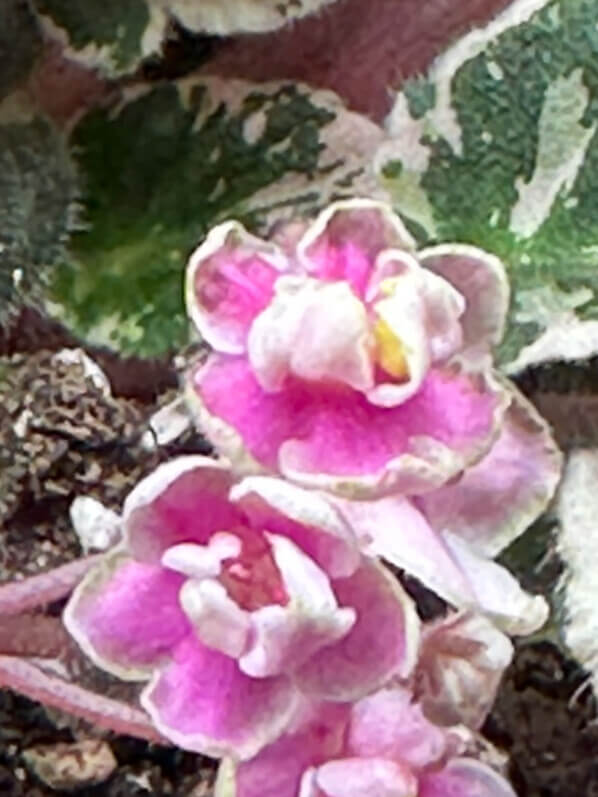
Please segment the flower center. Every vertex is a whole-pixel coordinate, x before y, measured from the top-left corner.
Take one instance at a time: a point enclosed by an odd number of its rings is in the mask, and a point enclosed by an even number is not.
[[[240,607],[250,612],[271,604],[288,605],[289,597],[285,589],[282,576],[274,560],[269,543],[262,534],[251,529],[236,529],[233,533],[240,538],[242,544],[240,553],[236,556],[224,559],[218,579],[226,589],[228,594]]]
[[[389,374],[402,381],[409,379],[409,369],[407,361],[405,348],[402,342],[395,334],[387,322],[380,317],[375,324],[373,329],[376,346],[376,359],[380,366]]]

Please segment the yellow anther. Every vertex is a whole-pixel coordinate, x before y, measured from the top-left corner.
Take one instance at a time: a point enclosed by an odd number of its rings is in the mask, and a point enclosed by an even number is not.
[[[402,380],[409,378],[409,369],[407,361],[405,348],[402,342],[395,334],[386,321],[381,318],[374,324],[374,335],[376,343],[376,360],[385,371],[396,378]]]

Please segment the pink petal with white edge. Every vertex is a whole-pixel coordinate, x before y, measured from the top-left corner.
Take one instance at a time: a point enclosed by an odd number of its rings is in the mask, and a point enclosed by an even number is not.
[[[381,499],[366,501],[335,499],[335,503],[345,520],[361,535],[360,544],[368,554],[382,557],[397,567],[416,577],[426,586],[448,601],[460,605],[464,603],[469,605],[475,602],[475,595],[467,574],[462,568],[442,536],[433,529],[419,510],[406,498],[389,496]]]
[[[68,630],[90,659],[97,665],[124,680],[146,680],[160,662],[165,660],[173,647],[191,633],[191,627],[179,605],[178,596],[184,579],[178,574],[160,567],[134,561],[123,550],[115,550],[105,556],[98,565],[90,570],[74,591],[64,612],[63,619]]]
[[[420,779],[418,797],[517,797],[509,783],[502,777],[487,766],[475,760],[466,758],[457,758],[449,762],[446,767],[439,771],[424,774]]]
[[[344,521],[327,496],[298,487],[280,479],[256,476],[246,478],[232,488],[230,497],[244,513],[252,527],[258,530],[267,529],[271,532],[285,536],[294,542],[332,578],[350,576],[360,564],[360,553],[354,533],[348,524]]]
[[[346,742],[348,754],[366,758],[382,758],[390,760],[400,761],[412,768],[419,769],[437,762],[444,756],[447,746],[446,734],[439,728],[429,722],[423,714],[420,706],[412,702],[412,695],[408,690],[399,688],[382,690],[357,702],[353,707]]]
[[[331,700],[355,700],[380,687],[392,677],[408,677],[415,664],[419,639],[419,623],[413,603],[403,590],[394,576],[373,560],[366,560],[351,578],[333,580],[334,593],[340,605],[355,609],[358,618],[351,630],[339,641],[318,651],[294,674],[301,689],[313,698]]]
[[[457,482],[420,497],[418,503],[433,527],[440,531],[445,530],[462,537],[480,554],[494,557],[522,533],[545,509],[553,495],[559,480],[562,466],[562,455],[558,449],[547,424],[528,401],[515,388],[510,388],[511,403],[505,415],[498,438],[487,455],[475,465],[469,468]]]
[[[245,351],[246,339],[252,322],[271,300],[276,279],[288,269],[288,261],[282,252],[274,245],[249,234],[240,223],[229,221],[217,226],[210,231],[204,241],[191,256],[186,272],[186,300],[188,313],[202,337],[215,349],[222,352],[239,354]]]
[[[364,304],[355,296],[346,282],[326,283],[306,277],[286,276],[276,282],[274,299],[255,320],[250,331],[248,341],[248,356],[258,381],[265,391],[275,391],[281,389],[289,373],[309,381],[324,380],[346,384],[358,390],[367,390],[373,386],[374,380],[369,322]]]
[[[437,724],[445,726],[463,724],[470,728],[477,729],[482,725],[493,704],[502,676],[512,657],[513,647],[509,639],[482,615],[469,612],[454,613],[435,623],[424,626],[415,679],[414,693],[421,704],[427,717]]]
[[[456,607],[476,609],[490,615],[508,633],[530,633],[543,625],[547,617],[547,605],[543,598],[526,594],[506,569],[490,560],[477,554],[464,540],[454,535],[437,533],[412,503],[400,497],[389,497],[371,501],[352,501],[337,499],[335,503],[347,521],[362,534],[362,544],[367,554],[379,556],[414,576],[445,600]]]
[[[355,623],[356,615],[352,608],[339,608],[328,578],[324,572],[290,540],[277,535],[267,534],[275,561],[282,578],[290,602],[285,606],[272,605],[264,607],[251,613],[251,644],[239,661],[240,668],[249,675],[260,678],[297,669],[318,650],[344,637]]]
[[[380,252],[390,248],[413,251],[414,241],[399,218],[388,205],[370,199],[357,198],[334,203],[322,212],[306,232],[297,246],[298,261],[307,272],[323,280],[334,281],[347,280],[357,296],[363,297],[376,259]]]
[[[400,406],[389,408],[376,407],[357,391],[322,385],[315,385],[289,379],[284,390],[272,394],[262,391],[245,359],[213,356],[191,378],[195,401],[199,406],[203,431],[223,448],[221,453],[239,457],[238,444],[242,441],[251,458],[270,471],[280,471],[288,478],[304,485],[347,494],[369,496],[398,491],[416,493],[438,487],[484,453],[494,438],[505,400],[502,390],[489,374],[466,374],[458,363],[448,369],[431,369],[417,394]],[[229,429],[229,434],[222,434],[223,424]]]
[[[204,646],[195,638],[188,638],[174,649],[173,661],[161,672],[157,673],[142,693],[141,702],[159,731],[179,747],[215,757],[233,754],[240,759],[251,758],[280,735],[292,716],[297,695],[289,680],[283,677],[259,679],[249,678],[240,671],[235,660]]]
[[[387,326],[402,347],[408,368],[409,378],[403,382],[390,381],[381,383],[367,393],[369,400],[380,406],[394,406],[406,400],[419,389],[431,364],[448,360],[461,347],[462,341],[461,317],[465,306],[465,300],[447,281],[422,268],[414,257],[402,252],[388,251],[380,255],[368,287],[367,297],[375,313]]]
[[[239,608],[235,602],[228,596],[225,587],[217,581],[210,579],[199,581],[188,579],[183,586],[180,595],[180,602],[182,607],[193,626],[195,635],[204,645],[234,658],[241,656],[247,647],[251,629],[250,613]]]
[[[345,704],[317,703],[305,711],[297,728],[291,729],[274,743],[265,748],[253,759],[236,765],[232,762],[225,762],[219,771],[216,789],[216,797],[298,797],[303,774],[312,767],[337,756],[343,749],[343,737],[351,708]]]
[[[466,308],[461,320],[465,347],[493,346],[499,343],[503,336],[506,317],[509,305],[509,284],[504,266],[498,258],[476,247],[462,244],[444,244],[419,251],[417,257],[421,265],[442,277],[453,285],[466,300]]]
[[[513,635],[525,635],[533,633],[543,626],[548,617],[549,609],[546,601],[541,595],[532,595],[524,591],[506,568],[489,559],[480,556],[461,538],[447,533],[443,535],[451,552],[461,568],[466,573],[477,601],[473,604],[464,603],[455,605],[479,610],[488,615],[506,633]]]
[[[242,514],[228,501],[228,494],[234,480],[229,464],[223,460],[218,461],[202,456],[184,456],[172,460],[162,465],[138,483],[125,500],[123,514],[124,539],[128,548],[137,559],[158,563],[167,549],[182,543],[206,544],[213,533],[230,529],[242,523]]]
[[[376,758],[348,758],[326,763],[317,769],[316,782],[326,797],[416,797],[418,793],[417,780],[408,767],[402,763]]]

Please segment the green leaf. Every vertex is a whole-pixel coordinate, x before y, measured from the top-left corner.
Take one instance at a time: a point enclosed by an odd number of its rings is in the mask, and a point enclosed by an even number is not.
[[[0,107],[0,251],[0,325],[5,322],[10,312],[26,300],[30,301],[38,298],[52,266],[64,257],[64,244],[73,219],[73,205],[77,192],[75,171],[62,137],[47,120],[36,116],[29,116],[20,110],[16,96],[14,107],[10,95]]]
[[[189,254],[213,224],[234,216],[258,232],[266,232],[274,221],[299,213],[311,212],[327,204],[332,198],[379,191],[370,163],[384,135],[379,127],[346,109],[331,92],[315,92],[297,85],[271,84],[256,86],[238,81],[196,78],[135,92],[115,111],[93,111],[73,130],[72,145],[85,185],[83,220],[89,228],[72,239],[72,259],[60,269],[51,294],[69,324],[93,342],[108,344],[130,353],[155,354],[175,349],[186,341],[188,333],[182,298],[183,270]]]
[[[564,335],[571,324],[598,317],[598,72],[595,65],[598,48],[598,6],[594,0],[518,0],[485,29],[468,34],[436,61],[426,77],[408,85],[398,97],[388,125],[394,140],[382,148],[377,160],[383,184],[391,191],[397,209],[406,217],[421,243],[453,240],[474,244],[500,255],[509,270],[514,293],[507,335],[499,353],[503,362],[513,361],[523,349],[522,362],[532,363],[538,352],[525,348],[557,324]],[[542,357],[547,358],[548,338],[541,347]]]

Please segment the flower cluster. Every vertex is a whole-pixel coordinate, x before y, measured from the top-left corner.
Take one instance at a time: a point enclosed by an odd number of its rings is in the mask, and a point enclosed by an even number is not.
[[[221,797],[505,797],[514,794],[503,778],[468,754],[469,735],[482,724],[512,651],[505,633],[531,633],[547,618],[544,599],[527,594],[493,557],[524,530],[549,501],[559,476],[560,457],[545,423],[516,389],[492,369],[491,351],[502,335],[509,297],[505,270],[497,259],[470,246],[445,245],[418,252],[400,220],[384,204],[355,199],[330,206],[313,224],[289,223],[264,242],[231,221],[214,228],[190,259],[186,286],[189,315],[213,354],[189,371],[188,404],[221,458],[186,456],[162,465],[127,496],[121,520],[121,540],[81,582],[67,606],[64,620],[71,633],[96,664],[124,679],[147,681],[140,700],[160,733],[182,747],[224,759],[216,791]],[[382,558],[414,576],[453,607],[443,620],[423,626],[409,597]]]

